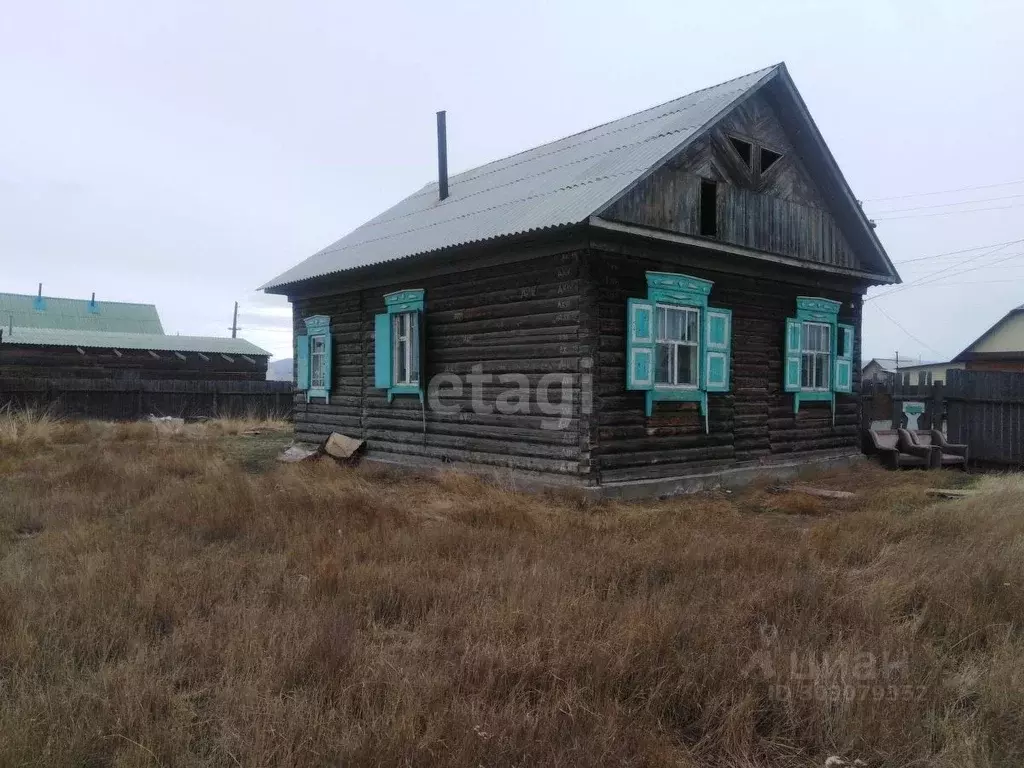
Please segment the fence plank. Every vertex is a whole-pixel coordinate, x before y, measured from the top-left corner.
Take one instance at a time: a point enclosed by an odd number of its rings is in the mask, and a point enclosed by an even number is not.
[[[947,436],[950,442],[968,444],[972,460],[1000,466],[1024,466],[1024,373],[948,370],[945,385],[936,384],[931,387],[903,386],[898,379],[893,385],[878,383],[862,386],[862,405],[865,425],[881,418],[884,413],[891,413],[893,422],[898,424],[902,413],[902,403],[907,400],[925,401],[935,426],[941,426],[944,414]]]
[[[0,407],[44,409],[58,416],[122,420],[137,419],[149,414],[189,417],[289,416],[292,410],[293,388],[290,382],[268,381],[239,382],[200,380],[79,379],[57,378],[51,379],[0,377]]]

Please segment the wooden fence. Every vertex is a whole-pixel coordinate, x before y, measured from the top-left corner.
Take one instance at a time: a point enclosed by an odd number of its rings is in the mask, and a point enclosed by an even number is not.
[[[862,421],[866,428],[873,422],[888,420],[898,426],[907,424],[908,404],[919,404],[923,412],[916,418],[920,428],[944,428],[950,442],[968,444],[972,461],[1001,466],[1024,466],[1024,374],[980,371],[948,370],[945,384],[902,386],[898,381],[892,384],[866,383],[862,384]]]
[[[294,390],[290,382],[268,381],[203,381],[46,378],[26,378],[0,377],[0,408],[24,409],[29,408],[45,410],[55,415],[113,420],[132,420],[151,414],[162,416],[191,417],[290,416]]]

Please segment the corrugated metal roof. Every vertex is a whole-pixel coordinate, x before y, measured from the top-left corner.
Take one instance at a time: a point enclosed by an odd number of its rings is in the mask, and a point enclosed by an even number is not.
[[[3,328],[3,343],[96,348],[144,350],[175,352],[199,352],[217,354],[260,356],[269,356],[270,353],[243,339],[189,336],[49,328],[27,328],[14,326],[13,330]]]
[[[12,325],[24,328],[55,328],[112,332],[163,334],[163,328],[155,306],[150,304],[143,304],[97,301],[94,305],[90,300],[44,297],[39,303],[38,296],[6,293],[0,293],[0,328]]]
[[[669,155],[681,149],[728,108],[774,74],[781,65],[772,66],[643,111],[450,177],[448,199],[439,202],[435,181],[326,248],[262,286],[266,289],[362,266],[433,251],[441,248],[583,222],[600,210]]]

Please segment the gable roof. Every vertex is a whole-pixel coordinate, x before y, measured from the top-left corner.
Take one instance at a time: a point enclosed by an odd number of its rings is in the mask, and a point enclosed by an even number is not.
[[[897,362],[895,358],[873,358],[862,367],[862,371],[866,371],[873,363],[884,371],[890,373],[894,373],[897,369]]]
[[[82,300],[63,298],[41,297],[20,294],[0,293],[0,327],[43,328],[113,332],[163,334],[163,328],[155,306],[151,304],[143,304]]]
[[[586,222],[708,130],[734,106],[777,77],[792,96],[800,116],[824,153],[828,171],[837,177],[842,200],[863,229],[886,278],[899,277],[847,185],[793,85],[784,64],[777,64],[573,135],[452,176],[449,180],[449,197],[438,201],[438,185],[435,181],[261,287],[273,292],[287,285],[351,269],[422,254],[453,246]]]
[[[261,356],[270,356],[269,352],[243,339],[235,338],[183,336],[146,333],[114,332],[77,329],[41,328],[26,328],[16,326],[12,329],[2,328],[2,341],[6,344],[20,344],[31,345],[178,352],[198,352],[214,354]]]
[[[1019,314],[1024,314],[1024,304],[1011,310],[976,339],[957,355],[953,358],[952,362],[964,362],[974,354],[973,350],[1013,317]],[[1024,352],[1023,349],[1018,351]]]

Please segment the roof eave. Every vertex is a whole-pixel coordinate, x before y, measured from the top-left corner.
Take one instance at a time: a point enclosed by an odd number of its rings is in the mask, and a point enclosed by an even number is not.
[[[278,282],[278,277],[256,289],[269,294],[288,297],[303,292],[302,287],[311,286],[321,281],[362,270],[394,265],[407,266],[420,262],[428,258],[446,255],[456,251],[478,247],[491,247],[523,240],[539,238],[546,239],[564,235],[566,233],[586,226],[586,221],[574,222],[448,245],[443,247],[361,265],[354,266],[288,282]]]

